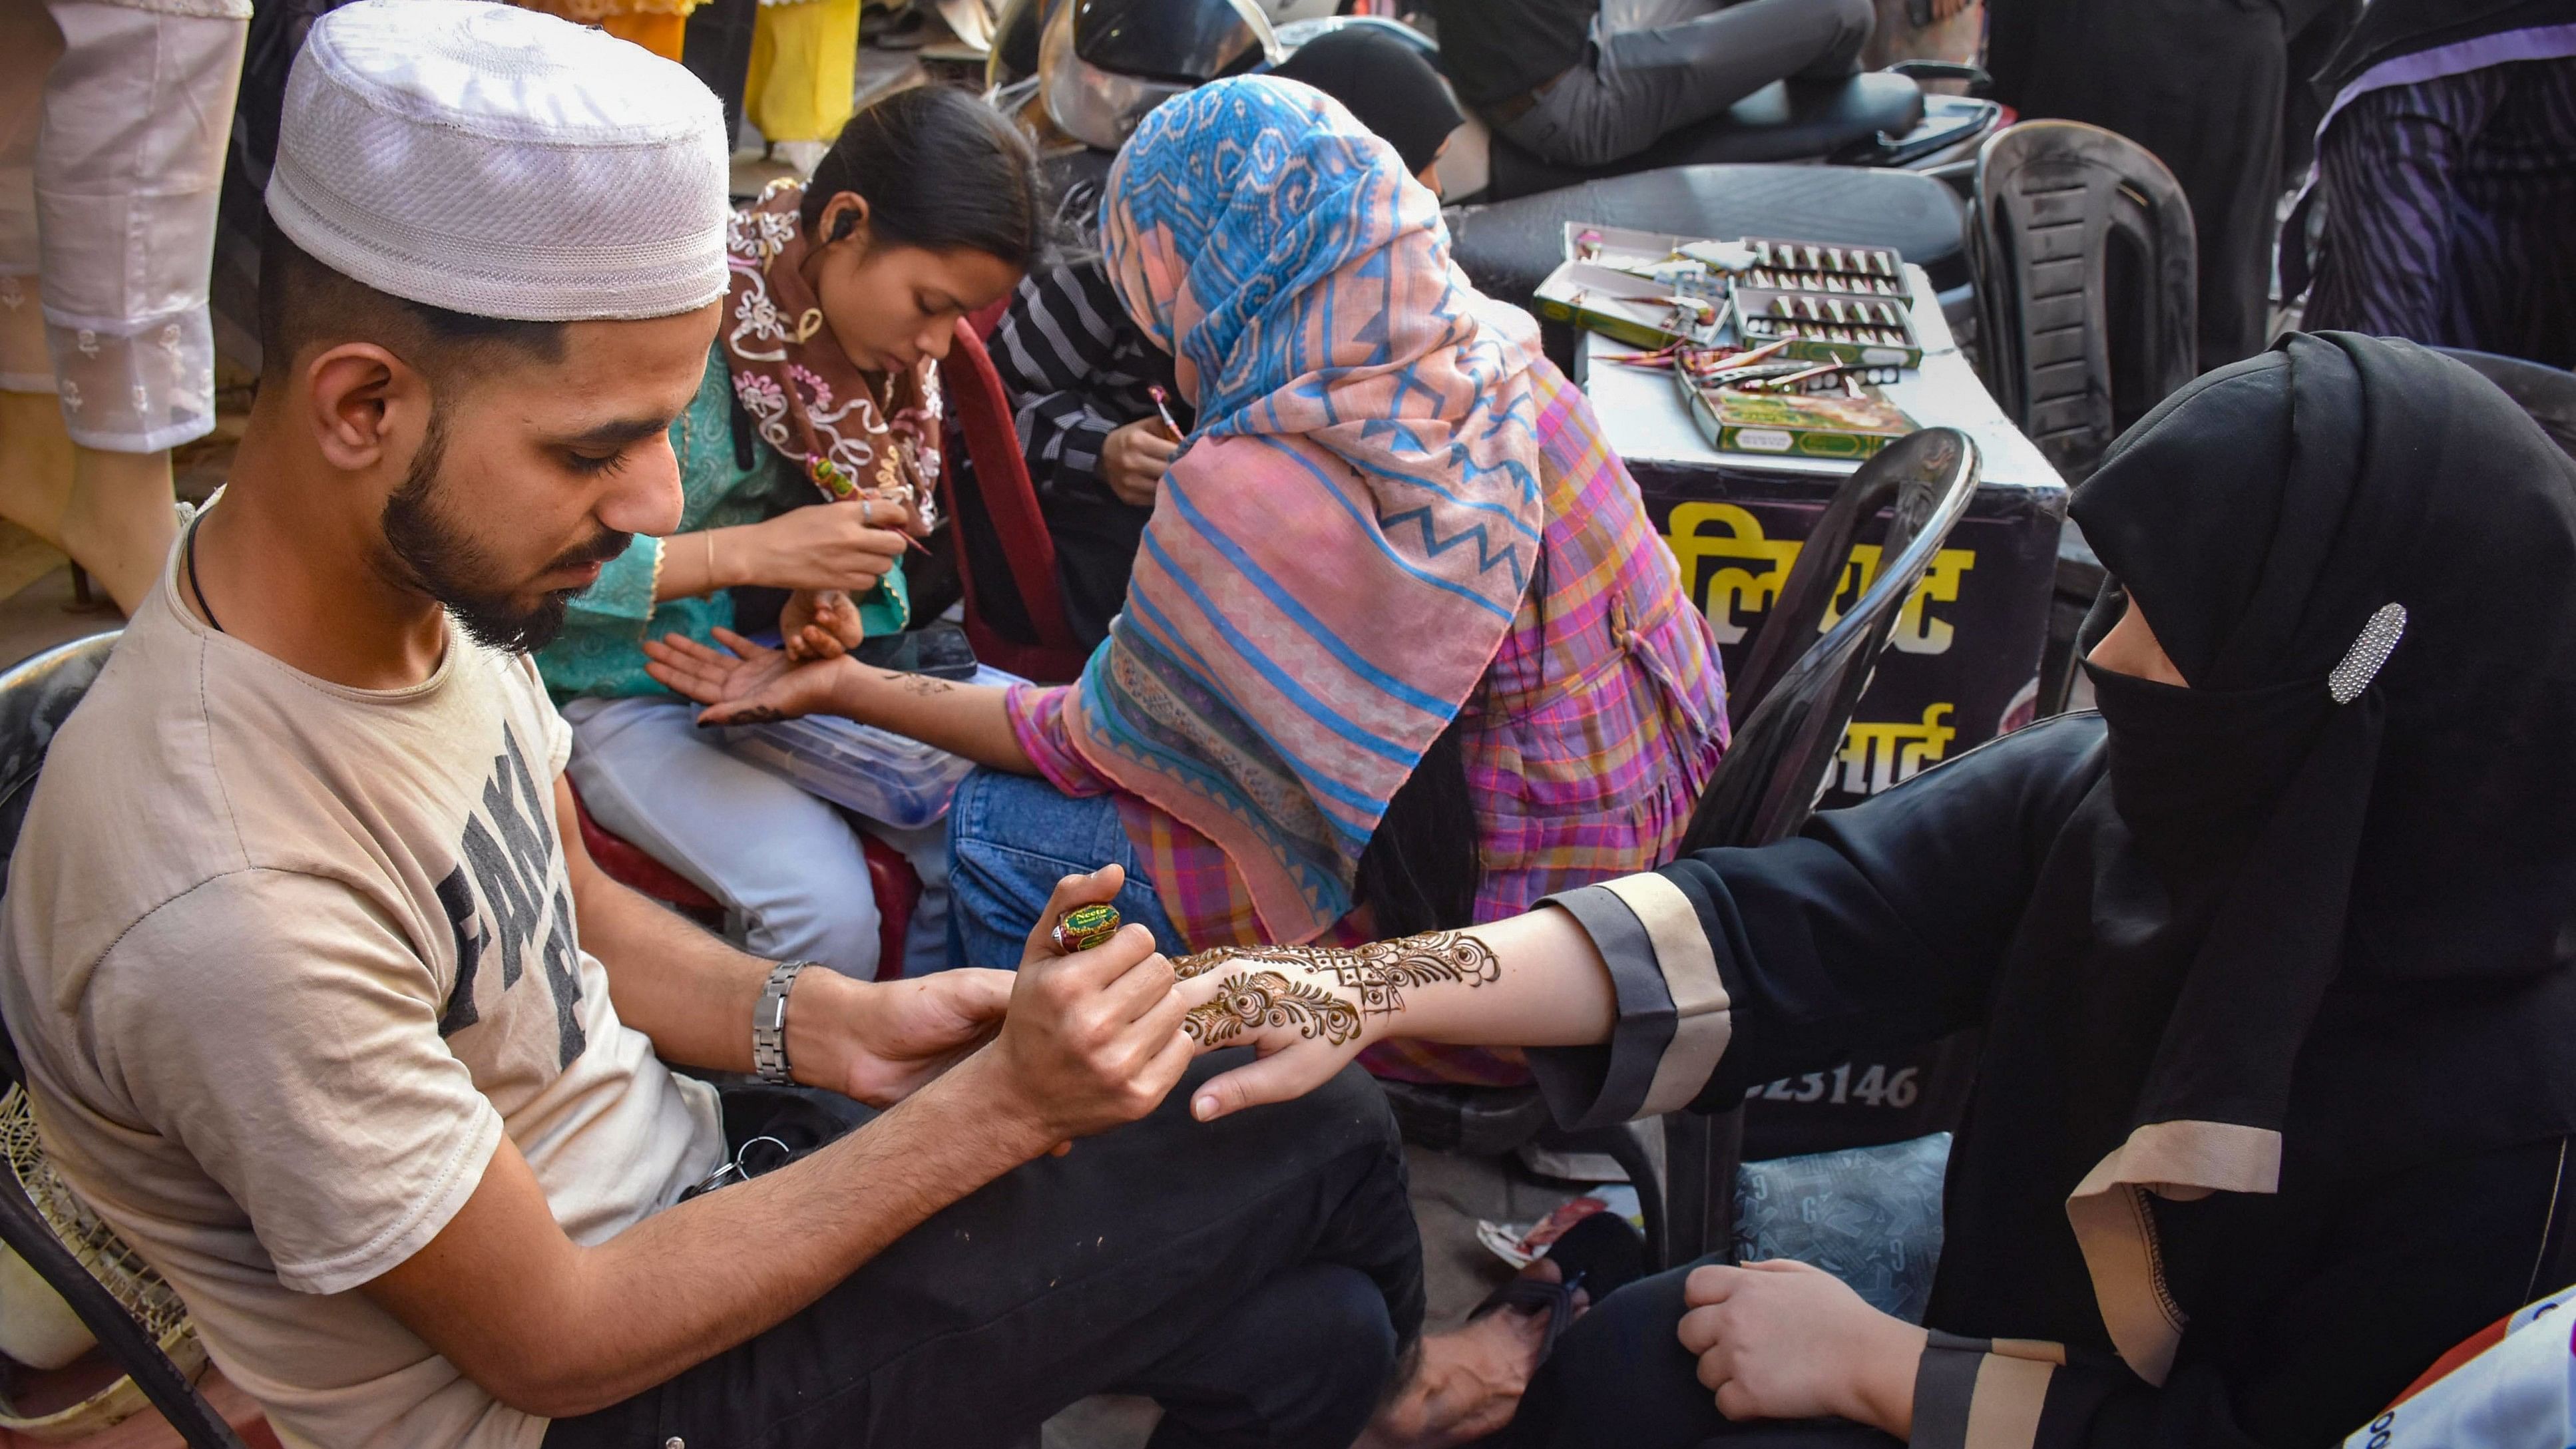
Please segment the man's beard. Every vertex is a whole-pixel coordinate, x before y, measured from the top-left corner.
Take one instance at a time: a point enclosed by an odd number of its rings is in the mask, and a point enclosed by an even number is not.
[[[426,435],[401,486],[386,502],[380,520],[383,535],[406,584],[443,604],[473,640],[495,650],[524,654],[541,649],[559,634],[577,588],[548,591],[533,605],[521,605],[511,590],[492,584],[499,567],[479,542],[444,517],[436,503],[445,439],[444,417],[434,410]],[[630,533],[606,532],[549,563],[546,571],[615,559],[632,543]]]

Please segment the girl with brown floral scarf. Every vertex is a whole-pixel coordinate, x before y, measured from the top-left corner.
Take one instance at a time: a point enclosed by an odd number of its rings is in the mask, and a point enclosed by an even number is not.
[[[723,901],[748,950],[869,976],[878,967],[878,923],[858,832],[863,826],[833,805],[734,753],[645,672],[642,640],[675,632],[702,641],[736,622],[734,589],[789,590],[780,625],[791,649],[831,653],[912,622],[901,562],[911,537],[928,532],[941,465],[938,366],[963,315],[1008,295],[1039,245],[1039,219],[1026,144],[995,112],[962,93],[928,87],[891,96],[853,117],[805,187],[781,182],[731,219],[726,244],[733,282],[700,395],[670,431],[686,496],[680,533],[640,539],[572,604],[565,633],[537,659],[577,740],[569,774],[592,816]],[[910,833],[877,826],[936,883],[944,878],[944,843],[936,826]],[[934,900],[914,933],[944,951]]]

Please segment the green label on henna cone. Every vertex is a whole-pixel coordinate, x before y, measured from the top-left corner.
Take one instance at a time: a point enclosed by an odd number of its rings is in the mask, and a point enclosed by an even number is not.
[[[809,477],[828,498],[837,501],[853,498],[859,491],[854,480],[832,459],[818,455],[809,460],[808,467]]]
[[[1052,939],[1058,953],[1068,955],[1094,948],[1108,941],[1121,928],[1121,916],[1114,907],[1104,904],[1094,904],[1075,908],[1065,913],[1053,929]]]
[[[1222,983],[1220,997],[1189,1011],[1182,1028],[1189,1037],[1209,1046],[1222,1045],[1249,1030],[1295,1026],[1304,1039],[1322,1039],[1337,1047],[1361,1035],[1362,1024],[1359,1012],[1338,996],[1308,983],[1294,982],[1274,971],[1234,975]]]

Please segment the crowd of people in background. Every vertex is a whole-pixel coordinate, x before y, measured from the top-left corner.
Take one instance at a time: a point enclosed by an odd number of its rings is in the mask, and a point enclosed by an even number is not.
[[[1969,48],[2018,115],[2093,121],[2152,151],[2192,206],[2200,378],[2119,438],[2070,508],[2111,578],[2081,643],[2095,711],[2044,721],[1764,848],[1676,853],[1731,734],[1718,644],[1585,394],[1451,257],[1441,163],[1470,121],[1559,168],[1610,168],[1774,83],[1836,85],[1889,53],[1889,6],[1865,0],[1426,0],[1436,53],[1357,27],[1162,102],[1115,156],[1095,211],[1059,216],[1030,136],[968,90],[930,83],[855,104],[860,0],[760,5],[741,117],[794,176],[733,197],[736,128],[685,61],[695,0],[305,0],[259,122],[274,153],[257,224],[256,382],[226,491],[200,511],[173,498],[171,453],[217,427],[212,261],[254,0],[43,0],[0,12],[0,510],[98,577],[130,623],[36,785],[0,909],[0,1000],[53,1170],[183,1298],[214,1358],[292,1442],[421,1446],[1012,1444],[1086,1394],[1154,1397],[1160,1446],[1691,1446],[1791,1432],[1813,1446],[2316,1445],[2359,1428],[2456,1342],[2576,1276],[2576,771],[2576,464],[2505,394],[2430,344],[2576,367],[2576,0],[1908,0],[1916,41]],[[1702,1262],[1651,1274],[1614,1218],[1569,1236],[1453,1331],[1426,1334],[1423,1256],[1381,1081],[1527,1088],[1570,1129],[1725,1108],[1784,1072],[1975,1030],[1977,1082],[1949,1160],[1940,1267],[1920,1322],[1888,1315],[1812,1265]],[[870,648],[938,623],[918,597],[960,479],[943,367],[970,334],[998,373],[1053,554],[1079,676],[1042,685],[888,668]],[[788,722],[916,742],[973,764],[937,824],[877,819],[758,762],[741,731]],[[700,930],[608,876],[581,842],[588,820],[712,899],[724,929]],[[901,941],[882,930],[870,851],[892,846],[926,888]],[[1106,906],[1123,925],[1076,941],[1058,923]]]

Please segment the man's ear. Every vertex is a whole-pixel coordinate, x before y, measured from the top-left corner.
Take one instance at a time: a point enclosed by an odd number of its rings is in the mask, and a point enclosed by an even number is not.
[[[394,354],[374,343],[348,342],[320,352],[307,367],[311,424],[317,449],[329,465],[348,472],[370,471],[393,457],[404,457],[426,432],[431,402],[428,380]]]

